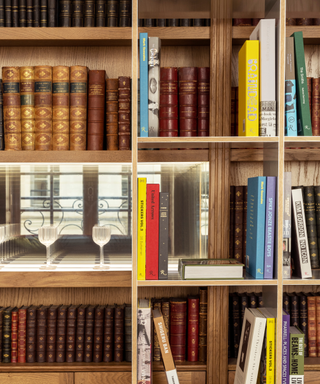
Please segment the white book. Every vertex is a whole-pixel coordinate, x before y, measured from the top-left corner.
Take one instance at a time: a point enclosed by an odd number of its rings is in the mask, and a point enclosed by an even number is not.
[[[257,380],[264,337],[266,326],[266,318],[260,313],[258,309],[248,309],[246,308],[244,316],[237,363],[234,384],[256,384]]]
[[[292,197],[293,217],[296,236],[295,237],[297,252],[294,252],[295,262],[295,273],[298,277],[305,278],[311,278],[312,276],[310,255],[309,248],[305,216],[303,200],[302,190],[303,189],[300,188],[292,190]]]
[[[160,38],[156,37],[149,37],[149,43],[148,78],[149,82],[148,87],[148,108],[149,130],[149,137],[159,137],[159,115],[160,93],[160,62],[161,42]]]
[[[250,40],[260,40],[260,136],[276,136],[276,47],[275,24],[275,19],[262,19],[258,24],[250,36]]]
[[[138,317],[137,321],[138,325],[137,350],[137,374],[138,384],[142,384],[144,383],[151,382],[152,374],[152,328],[151,305],[151,301],[146,299],[138,299]]]

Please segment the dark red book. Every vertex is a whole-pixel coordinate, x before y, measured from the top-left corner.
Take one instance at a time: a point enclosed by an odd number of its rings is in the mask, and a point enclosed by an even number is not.
[[[177,299],[173,298],[175,299],[170,299],[170,345],[173,358],[175,362],[181,362],[186,360],[186,351],[187,311],[187,304],[186,299]]]
[[[147,198],[146,221],[146,280],[158,280],[158,273],[159,251],[159,188],[159,184],[147,184]]]
[[[85,332],[84,353],[84,362],[92,362],[93,345],[94,331],[94,326],[95,310],[96,306],[89,305],[86,309],[86,315]]]
[[[98,306],[95,310],[94,332],[93,356],[93,362],[102,362],[103,354],[103,346],[104,324],[104,318],[105,306]]]
[[[46,362],[46,347],[47,325],[47,318],[48,306],[42,306],[38,308],[37,309],[37,322],[36,333],[37,331],[36,338],[36,358],[37,362],[42,363]]]
[[[209,136],[209,118],[210,96],[210,67],[197,67],[198,73],[198,136]]]
[[[197,117],[198,111],[198,72],[196,67],[186,67],[182,68],[179,68],[179,136],[197,136],[198,128],[198,121]]]
[[[36,361],[36,331],[37,321],[36,323],[37,317],[37,306],[30,306],[27,310],[27,340],[26,346],[27,350],[26,361],[28,363],[35,363]]]
[[[122,362],[124,359],[124,313],[125,305],[119,305],[121,306],[116,306],[115,310],[114,323],[114,361],[117,362]]]
[[[130,150],[131,146],[131,82],[129,77],[123,76],[118,77],[118,115],[119,145],[119,150]]]
[[[27,312],[28,306],[23,306],[19,308],[18,315],[18,363],[25,363],[26,361],[26,337],[27,333],[26,328],[27,316]]]
[[[76,356],[75,361],[78,362],[83,362],[84,358],[84,347],[85,331],[86,305],[81,305],[81,306],[77,308],[77,317],[76,338]]]
[[[178,136],[178,72],[177,68],[173,67],[166,68],[160,68],[160,97],[159,120],[159,137],[168,137],[171,133],[171,137]]]
[[[234,205],[235,210],[234,229],[235,229],[234,236],[234,254],[233,258],[234,258],[240,262],[244,261],[243,260],[243,205],[244,197],[243,186],[235,186],[235,207]]]
[[[16,307],[12,310],[11,315],[11,363],[17,363],[18,359],[18,308]]]
[[[187,361],[194,362],[198,361],[199,336],[199,296],[189,296],[188,299],[188,344]]]
[[[235,186],[230,186],[230,225],[229,244],[229,258],[233,258],[234,252],[234,215],[235,195]]]
[[[200,294],[199,315],[199,361],[204,362],[208,361],[207,360],[207,289],[205,288],[200,288]]]
[[[312,87],[311,106],[312,126],[312,135],[315,136],[320,136],[320,78],[313,78],[312,81]],[[309,88],[309,84],[308,82],[308,86]]]
[[[114,342],[114,321],[115,307],[110,305],[108,305],[105,310],[104,329],[104,336],[103,357],[103,361],[106,362],[112,362],[113,360]]]
[[[65,358],[66,350],[65,351],[66,343],[66,333],[67,317],[67,313],[69,306],[70,305],[63,305],[59,307],[59,311],[57,313],[57,332],[56,353],[56,361],[57,363],[61,363],[65,362]]]
[[[46,361],[50,363],[52,363],[56,361],[56,344],[57,322],[57,312],[60,306],[56,305],[52,305],[48,310],[47,317],[47,333],[46,354]]]
[[[233,26],[251,26],[252,24],[252,19],[248,18],[234,18],[233,21]]]
[[[70,363],[75,361],[75,350],[76,334],[77,314],[77,310],[78,306],[76,305],[72,305],[68,308],[67,313],[67,322],[66,343],[66,362]]]

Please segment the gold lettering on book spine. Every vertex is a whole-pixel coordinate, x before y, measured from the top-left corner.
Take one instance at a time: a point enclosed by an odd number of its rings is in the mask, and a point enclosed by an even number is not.
[[[34,67],[27,66],[29,67],[20,67],[21,79],[21,85],[20,89],[21,99],[21,130],[22,150],[35,150],[35,121],[34,98]]]

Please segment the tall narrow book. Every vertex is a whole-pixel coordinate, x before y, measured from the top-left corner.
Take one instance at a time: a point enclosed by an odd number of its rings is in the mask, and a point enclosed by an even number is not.
[[[150,379],[152,376],[152,328],[151,305],[151,301],[146,299],[138,299],[138,325],[137,348],[137,354],[138,384],[151,383]]]
[[[138,280],[145,280],[146,272],[146,184],[146,178],[138,178],[138,206],[139,218],[138,227]]]
[[[287,312],[283,310],[282,315],[282,379],[281,383],[284,384],[289,384],[289,375],[290,353],[290,316]]]
[[[149,137],[159,137],[159,116],[160,94],[160,62],[161,42],[158,37],[149,37],[148,46],[149,59],[148,66],[149,69],[148,74],[149,85],[148,96],[148,113]]]
[[[149,128],[148,121],[148,33],[140,33],[139,37],[140,61],[140,137],[148,137],[148,132]]]
[[[159,214],[159,280],[168,280],[168,238],[169,232],[168,230],[169,220],[168,216],[169,212],[169,193],[162,192],[160,193]]]
[[[294,45],[294,37],[286,37],[286,56],[285,79],[285,136],[297,136],[297,111],[296,78],[295,66]]]
[[[284,201],[283,224],[283,278],[288,279],[291,277],[291,212],[292,208],[291,201],[291,172],[284,172],[284,196],[283,194]]]
[[[20,67],[21,83],[20,95],[21,111],[21,136],[22,150],[34,150],[35,144],[35,121],[34,98],[34,67]]]
[[[289,383],[291,384],[304,383],[304,335],[301,330],[297,327],[290,327],[290,374],[289,379],[290,377]]]
[[[276,188],[277,178],[272,176],[267,176],[266,197],[266,211],[265,234],[265,240],[264,275],[264,279],[273,279],[274,259],[274,252],[275,220],[276,196]]]
[[[159,184],[147,184],[146,217],[146,280],[158,280],[158,268],[159,258],[158,260],[159,250]]]

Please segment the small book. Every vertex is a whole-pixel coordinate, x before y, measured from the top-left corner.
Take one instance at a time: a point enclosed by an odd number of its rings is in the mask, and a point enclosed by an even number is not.
[[[227,279],[243,279],[243,270],[244,264],[240,263],[235,259],[179,259],[179,274],[183,280],[194,280]]]
[[[290,367],[289,384],[304,383],[304,335],[302,331],[297,327],[290,327]]]

